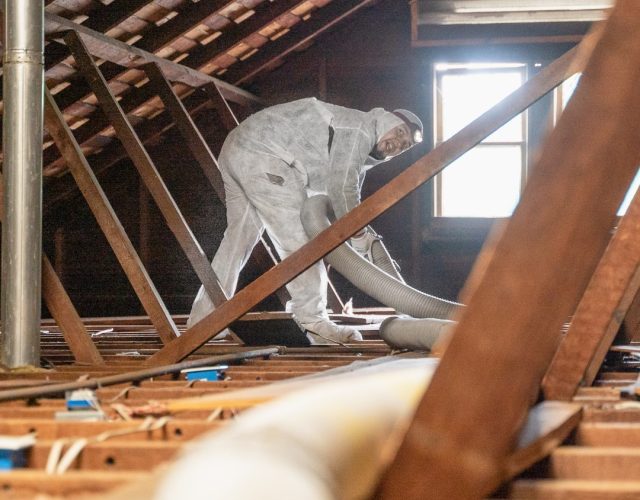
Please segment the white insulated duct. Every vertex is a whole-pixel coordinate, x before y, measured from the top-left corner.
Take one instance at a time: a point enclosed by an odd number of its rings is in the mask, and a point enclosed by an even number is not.
[[[314,383],[268,404],[246,412],[223,429],[188,445],[182,456],[166,472],[153,497],[157,500],[173,500],[187,495],[191,500],[222,498],[229,500],[272,500],[293,499],[316,500],[350,500],[370,498],[384,469],[393,458],[405,430],[437,364],[436,359],[405,359],[359,370],[350,374],[317,379]]]

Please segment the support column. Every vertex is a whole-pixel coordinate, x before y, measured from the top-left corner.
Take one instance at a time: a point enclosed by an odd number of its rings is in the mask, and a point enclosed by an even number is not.
[[[5,184],[4,209],[5,218],[2,228],[2,283],[1,312],[3,337],[2,346],[2,362],[10,367],[39,364],[39,342],[41,295],[42,191],[43,73],[43,0],[4,0],[3,94],[4,98],[3,129],[4,176]]]

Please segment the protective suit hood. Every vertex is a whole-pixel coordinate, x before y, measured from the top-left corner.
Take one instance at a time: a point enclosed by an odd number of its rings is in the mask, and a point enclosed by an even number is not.
[[[375,108],[370,113],[374,115],[373,119],[375,130],[375,142],[378,143],[385,134],[394,128],[403,124],[404,122],[396,115],[381,108]],[[381,159],[377,159],[370,155],[369,154],[364,166],[364,170],[367,171],[372,168],[391,159],[391,157]]]

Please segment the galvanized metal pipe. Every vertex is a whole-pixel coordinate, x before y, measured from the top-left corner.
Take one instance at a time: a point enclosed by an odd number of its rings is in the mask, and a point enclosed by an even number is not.
[[[3,130],[4,218],[2,226],[2,294],[0,310],[3,336],[2,361],[7,366],[37,365],[39,361],[39,338],[41,295],[42,196],[43,79],[44,15],[44,0],[4,0],[3,104]]]

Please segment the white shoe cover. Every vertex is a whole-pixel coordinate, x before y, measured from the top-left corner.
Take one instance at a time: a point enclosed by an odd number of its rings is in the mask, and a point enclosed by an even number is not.
[[[307,337],[310,341],[312,345],[324,345],[336,343],[346,343],[363,340],[361,333],[352,327],[339,325],[329,320],[322,320],[317,322],[301,324],[307,332]]]

